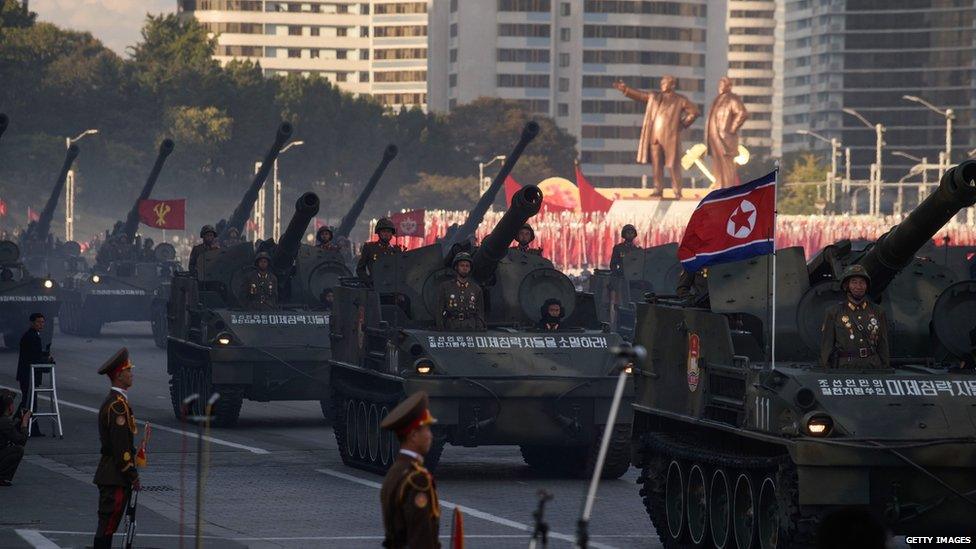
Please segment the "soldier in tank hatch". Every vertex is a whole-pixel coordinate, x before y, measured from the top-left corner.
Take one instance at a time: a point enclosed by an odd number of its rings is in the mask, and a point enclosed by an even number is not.
[[[378,235],[378,240],[363,244],[356,270],[357,276],[371,285],[372,281],[372,271],[374,263],[381,257],[399,254],[403,250],[391,242],[396,233],[396,227],[389,218],[381,218],[376,225],[374,231]]]
[[[436,319],[438,329],[450,331],[480,331],[486,329],[485,316],[484,295],[481,287],[470,278],[472,267],[472,258],[467,252],[460,252],[453,258],[452,266],[456,274],[454,279],[441,283],[438,291],[437,306],[435,310],[440,312]]]
[[[541,248],[530,248],[530,244],[535,240],[535,235],[534,230],[530,224],[526,223],[519,229],[516,238],[516,245],[511,248],[526,253],[541,255],[542,251]]]
[[[260,252],[255,257],[254,263],[256,270],[248,274],[244,283],[243,293],[246,307],[251,310],[272,310],[277,308],[278,302],[278,281],[276,275],[270,270],[271,258],[267,252]]]
[[[340,249],[339,245],[334,240],[334,229],[329,226],[321,226],[316,232],[316,247],[325,251],[339,251]]]
[[[866,369],[881,369],[890,367],[886,317],[883,310],[868,299],[867,294],[871,282],[869,274],[863,266],[855,264],[846,268],[840,283],[846,294],[846,300],[827,309],[822,327],[822,334],[820,354],[820,367],[825,368]]]
[[[540,308],[540,319],[536,325],[536,329],[540,331],[557,331],[561,329],[563,319],[565,315],[565,311],[560,300],[555,298],[548,298]]]
[[[197,271],[197,265],[199,258],[205,251],[218,249],[219,245],[217,241],[217,233],[213,226],[209,225],[204,225],[200,231],[201,243],[194,246],[191,251],[188,263],[188,271],[196,277]]]

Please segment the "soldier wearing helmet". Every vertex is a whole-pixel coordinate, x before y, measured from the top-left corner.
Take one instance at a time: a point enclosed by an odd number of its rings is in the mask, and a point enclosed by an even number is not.
[[[829,308],[826,312],[822,328],[820,356],[820,366],[824,368],[867,369],[890,368],[887,328],[886,320],[883,310],[868,299],[867,294],[871,281],[869,273],[862,265],[856,264],[846,267],[841,280],[841,286],[847,295],[845,301]]]
[[[197,264],[201,255],[208,250],[218,249],[219,245],[217,241],[217,233],[214,227],[210,225],[204,225],[200,231],[200,235],[203,241],[192,248],[189,259],[188,266],[188,270],[193,276],[197,276]]]
[[[436,310],[441,312],[436,319],[437,329],[449,331],[480,331],[486,328],[485,319],[484,295],[481,287],[470,279],[472,267],[472,256],[464,251],[455,255],[452,265],[456,275],[454,279],[444,282],[439,286]]]
[[[378,240],[363,244],[356,270],[357,276],[371,285],[373,264],[381,257],[399,254],[403,249],[392,243],[392,239],[396,232],[396,227],[389,218],[381,218],[377,223],[374,231],[378,236]]]
[[[525,223],[519,230],[516,236],[516,246],[511,247],[512,250],[517,250],[526,253],[538,255],[541,255],[542,251],[541,248],[530,248],[529,246],[535,239],[535,234],[531,224]]]
[[[623,268],[623,263],[626,257],[642,251],[642,249],[633,242],[637,236],[637,231],[633,224],[626,224],[621,231],[621,237],[623,241],[618,243],[613,246],[610,262],[610,270],[613,272],[621,272]]]
[[[336,252],[340,250],[340,248],[334,240],[334,229],[330,226],[321,226],[316,232],[316,247],[322,250],[332,252]]]
[[[253,310],[275,310],[278,305],[278,282],[276,276],[271,270],[271,256],[266,252],[260,252],[255,256],[254,265],[256,270],[248,274],[245,280],[242,293],[246,308]]]

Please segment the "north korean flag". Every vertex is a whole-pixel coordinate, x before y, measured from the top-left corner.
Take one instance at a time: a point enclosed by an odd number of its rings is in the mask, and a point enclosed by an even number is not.
[[[703,198],[691,216],[678,250],[678,258],[686,272],[696,272],[707,266],[741,260],[756,256],[773,253],[776,204],[775,188],[777,175],[776,170],[763,177],[742,185],[713,191]]]

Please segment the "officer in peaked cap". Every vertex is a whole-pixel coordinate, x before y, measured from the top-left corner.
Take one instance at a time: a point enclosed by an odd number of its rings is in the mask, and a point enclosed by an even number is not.
[[[431,474],[424,466],[424,458],[432,446],[433,436],[429,425],[437,422],[428,409],[429,399],[425,392],[421,391],[409,396],[392,410],[381,423],[381,428],[394,432],[398,438],[400,447],[399,454],[387,473],[382,486],[380,495],[385,535],[383,546],[389,549],[434,549],[441,547],[438,539],[440,511],[435,481]]]
[[[201,255],[208,250],[218,249],[219,245],[217,241],[217,233],[214,227],[210,225],[204,225],[200,231],[200,235],[202,242],[194,246],[191,251],[188,263],[188,271],[196,277],[197,271],[197,264]]]
[[[396,233],[396,228],[391,219],[381,218],[376,225],[374,231],[378,236],[378,240],[363,244],[356,270],[357,276],[372,285],[373,277],[373,265],[381,257],[398,254],[403,250],[391,242]]]
[[[276,276],[271,270],[271,256],[266,252],[259,252],[255,257],[254,263],[256,270],[248,274],[245,280],[242,293],[247,308],[253,310],[273,310],[277,308],[278,302],[278,282]]]
[[[112,537],[118,527],[132,490],[140,490],[139,475],[136,466],[136,451],[133,438],[137,431],[136,421],[128,400],[127,391],[133,384],[132,365],[127,348],[122,348],[99,368],[98,374],[108,376],[111,383],[110,391],[100,408],[98,416],[98,426],[101,448],[101,457],[93,479],[99,490],[98,522],[93,545],[94,549],[111,548]]]
[[[884,311],[868,299],[867,294],[871,281],[869,273],[862,265],[855,264],[847,267],[842,275],[841,286],[846,295],[844,301],[828,308],[823,322],[820,355],[820,366],[824,368],[865,369],[878,369],[890,367],[887,327]]]
[[[472,267],[472,257],[467,252],[460,252],[455,255],[452,262],[452,266],[455,272],[455,278],[441,283],[438,289],[436,310],[440,312],[435,320],[438,329],[450,331],[480,331],[486,329],[484,294],[482,288],[470,278]]]

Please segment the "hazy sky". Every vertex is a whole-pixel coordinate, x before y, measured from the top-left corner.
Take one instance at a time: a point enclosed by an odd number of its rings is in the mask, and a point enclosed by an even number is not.
[[[140,30],[147,13],[175,12],[177,0],[29,0],[30,10],[37,13],[39,20],[50,22],[69,29],[90,32],[107,46],[121,55],[125,56],[125,48],[134,44],[140,39]]]

